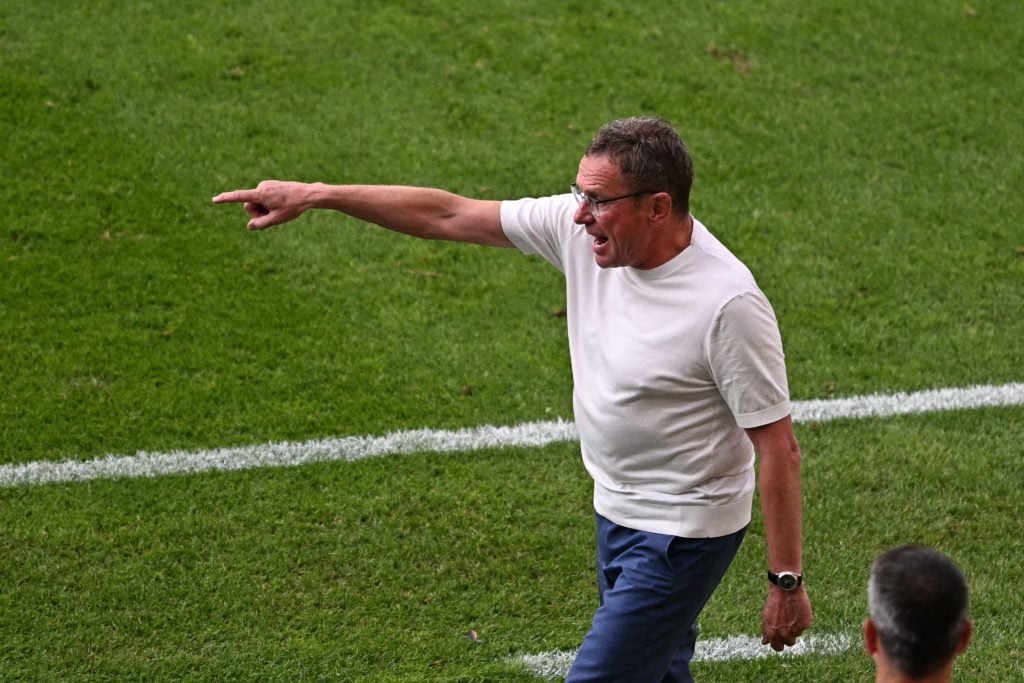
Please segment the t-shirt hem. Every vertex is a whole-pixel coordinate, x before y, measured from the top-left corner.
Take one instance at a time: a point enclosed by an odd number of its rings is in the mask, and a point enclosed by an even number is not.
[[[706,506],[677,504],[656,504],[626,500],[599,486],[595,486],[594,505],[596,512],[618,525],[636,530],[688,538],[713,538],[725,536],[738,532],[750,523],[753,498],[753,492],[746,493],[737,499],[721,505]]]

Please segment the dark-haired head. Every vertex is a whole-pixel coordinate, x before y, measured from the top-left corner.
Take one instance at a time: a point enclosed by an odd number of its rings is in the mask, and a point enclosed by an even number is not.
[[[681,215],[689,214],[689,198],[694,176],[692,160],[685,144],[675,129],[666,120],[653,116],[642,116],[615,120],[606,124],[598,131],[585,152],[586,156],[605,156],[618,166],[624,180],[636,191],[647,191],[666,192],[671,196],[673,211]]]

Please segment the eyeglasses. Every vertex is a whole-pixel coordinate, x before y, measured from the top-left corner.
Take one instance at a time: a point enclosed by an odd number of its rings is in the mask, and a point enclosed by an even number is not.
[[[656,191],[641,191],[629,194],[611,198],[599,200],[589,195],[580,189],[577,184],[573,183],[570,187],[572,194],[578,205],[582,205],[586,201],[590,213],[596,218],[600,216],[600,209],[601,205],[617,201],[624,199],[631,198],[647,194],[652,194]]]

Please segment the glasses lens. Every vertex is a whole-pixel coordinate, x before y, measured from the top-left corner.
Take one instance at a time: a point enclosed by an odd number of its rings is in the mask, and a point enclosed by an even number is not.
[[[586,194],[575,184],[571,184],[571,191],[574,198],[578,205],[581,205],[586,202],[588,210],[595,218],[599,216],[600,207],[596,200]]]

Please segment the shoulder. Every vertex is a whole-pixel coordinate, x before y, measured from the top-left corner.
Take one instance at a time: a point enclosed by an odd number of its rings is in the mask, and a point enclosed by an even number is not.
[[[699,256],[698,260],[701,267],[716,271],[720,275],[726,276],[729,282],[738,283],[746,283],[756,287],[756,283],[750,270],[740,259],[698,220],[694,218],[691,245]]]

